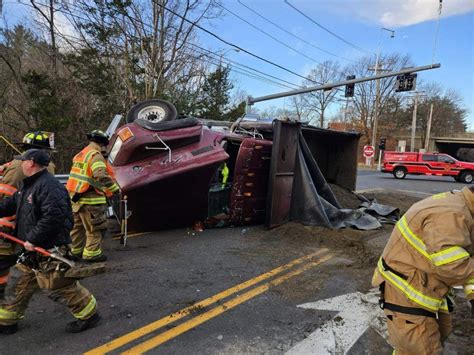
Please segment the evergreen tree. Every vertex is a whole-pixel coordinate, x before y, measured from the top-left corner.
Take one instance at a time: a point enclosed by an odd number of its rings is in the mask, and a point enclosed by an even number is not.
[[[229,77],[230,73],[230,67],[225,67],[221,65],[214,71],[210,73],[204,80],[202,88],[202,96],[198,105],[199,109],[199,113],[204,119],[223,120],[226,118],[226,114],[231,108],[229,107],[230,97],[230,91],[234,87]]]

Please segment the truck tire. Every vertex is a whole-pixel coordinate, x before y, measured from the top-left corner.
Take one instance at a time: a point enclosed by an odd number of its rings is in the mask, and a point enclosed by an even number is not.
[[[126,122],[129,123],[134,122],[143,127],[152,130],[158,125],[163,122],[175,120],[177,117],[177,111],[174,105],[166,100],[156,99],[152,99],[141,102],[133,106],[126,115]]]
[[[463,171],[459,176],[459,181],[463,183],[469,184],[473,182],[474,178],[474,173],[470,171]]]
[[[405,167],[396,167],[393,171],[393,176],[397,179],[404,179],[406,175],[407,171]]]

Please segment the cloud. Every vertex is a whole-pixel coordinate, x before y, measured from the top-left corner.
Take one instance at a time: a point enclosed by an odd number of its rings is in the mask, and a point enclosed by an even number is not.
[[[328,10],[346,15],[356,16],[366,21],[389,27],[401,27],[413,25],[424,22],[437,19],[438,17],[439,0],[335,0],[331,2],[331,8],[327,8]],[[444,0],[442,3],[442,18],[463,14],[474,11],[474,0]]]
[[[403,27],[437,19],[438,17],[439,0],[347,0],[313,1],[310,6],[307,1],[305,7],[299,6],[306,11],[313,11],[317,8],[326,10],[335,16],[340,16],[352,18],[356,17],[367,23],[375,23],[379,25],[390,27]],[[441,18],[465,14],[474,10],[474,0],[443,0]],[[298,6],[297,0],[290,0]]]
[[[64,13],[60,11],[56,11],[54,14],[54,24],[56,35],[56,39],[59,50],[67,50],[71,49],[71,46],[78,46],[83,45],[74,26]],[[49,40],[49,25],[46,19],[37,11],[30,7],[24,8],[23,9],[28,18],[33,19],[39,24],[44,37]],[[38,3],[38,6],[48,17],[49,13],[49,9],[45,4]]]

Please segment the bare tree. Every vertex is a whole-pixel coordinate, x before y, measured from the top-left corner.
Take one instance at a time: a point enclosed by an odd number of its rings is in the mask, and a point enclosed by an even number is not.
[[[319,119],[319,126],[324,128],[325,118],[325,112],[328,107],[334,101],[338,90],[336,89],[324,91],[322,90],[308,93],[303,95],[299,98],[293,100],[295,110],[301,114],[303,113],[313,120],[316,112]],[[331,61],[326,61],[319,64],[311,70],[308,76],[307,76],[309,80],[304,81],[304,86],[313,86],[316,84],[324,84],[339,81],[345,76],[340,70],[339,62]]]
[[[355,125],[366,137],[368,141],[372,131],[375,114],[376,84],[375,80],[362,83],[355,84],[355,93],[353,101],[356,119]],[[379,100],[379,117],[382,121],[385,112],[386,113],[389,101],[395,94],[394,89],[395,77],[380,79]],[[391,55],[381,55],[379,61],[384,70],[391,71],[402,69],[401,68],[410,66],[412,60],[407,56],[403,56],[396,54]],[[357,77],[365,77],[373,75],[373,69],[375,65],[375,58],[368,56],[362,58],[356,63],[346,69],[347,73],[355,75]]]
[[[197,42],[196,29],[195,24],[214,18],[220,13],[216,0],[162,0],[130,1],[126,3],[111,2],[104,4],[98,0],[94,0],[92,5],[89,1],[83,0],[79,2],[83,13],[81,21],[76,19],[77,28],[85,40],[93,43],[93,47],[102,49],[121,75],[127,88],[129,100],[146,99],[154,97],[166,97],[172,91],[177,83],[185,83],[196,84],[195,78],[204,74],[204,61],[208,61],[203,54],[198,53],[192,45]],[[201,61],[200,65],[195,63]]]

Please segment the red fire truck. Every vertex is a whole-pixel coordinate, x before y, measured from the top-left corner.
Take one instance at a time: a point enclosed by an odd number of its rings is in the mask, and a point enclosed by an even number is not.
[[[456,181],[464,183],[472,183],[474,176],[474,163],[459,161],[449,155],[440,153],[397,152],[393,151],[386,151],[384,154],[382,172],[388,173],[392,173],[395,178],[402,179],[408,174],[420,175],[452,176]]]

